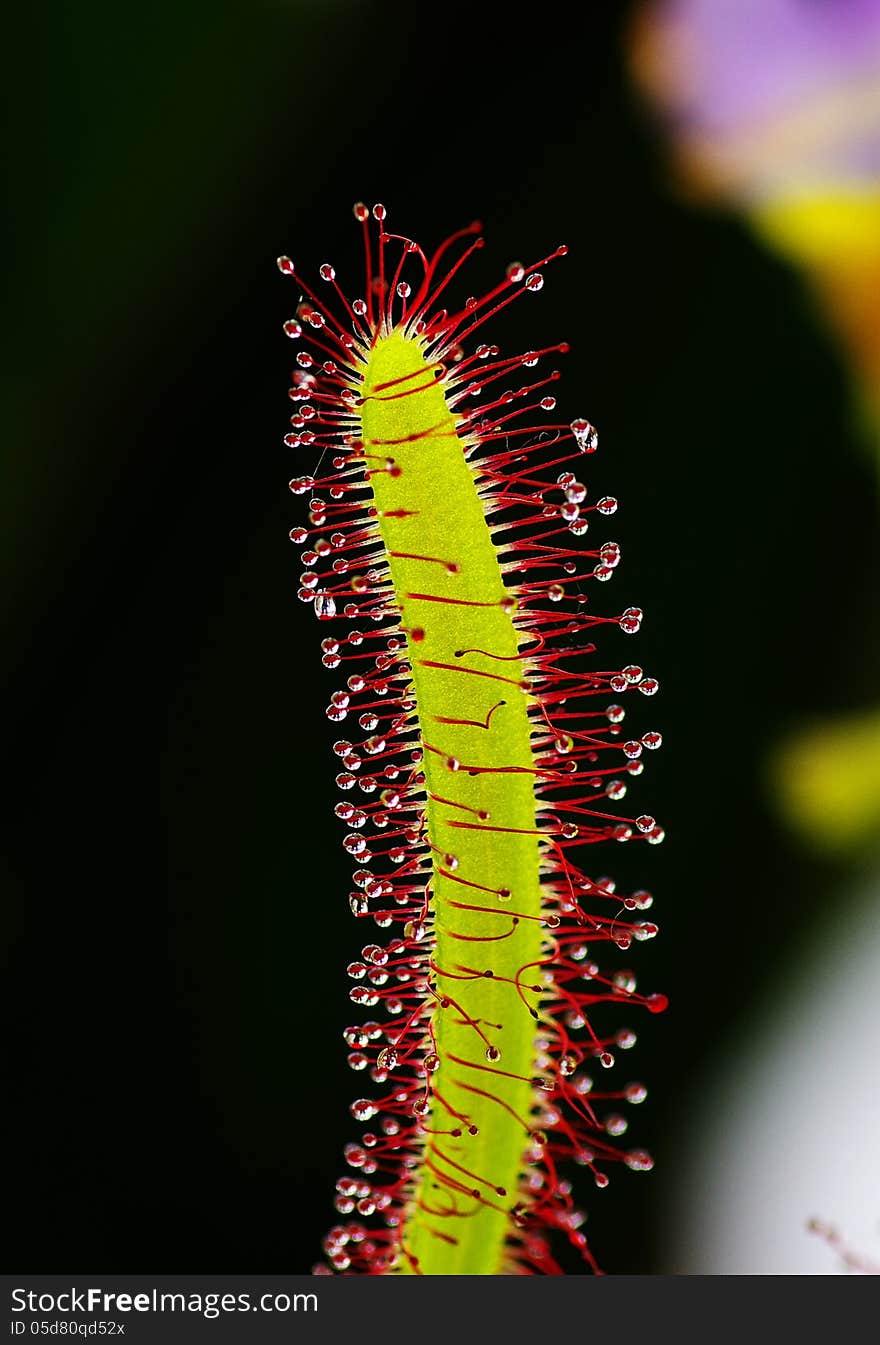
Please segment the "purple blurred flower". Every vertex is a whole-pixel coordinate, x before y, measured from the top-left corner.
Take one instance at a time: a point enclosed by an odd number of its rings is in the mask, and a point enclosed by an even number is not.
[[[702,170],[750,196],[804,186],[880,179],[880,0],[659,0],[646,10],[639,36],[636,64],[672,119],[677,139],[698,156]]]

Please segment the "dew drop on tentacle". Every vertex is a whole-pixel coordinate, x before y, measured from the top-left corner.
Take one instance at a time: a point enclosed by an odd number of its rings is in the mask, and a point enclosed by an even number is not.
[[[571,429],[580,453],[594,453],[598,447],[598,434],[594,426],[586,419],[580,418],[571,422]]]

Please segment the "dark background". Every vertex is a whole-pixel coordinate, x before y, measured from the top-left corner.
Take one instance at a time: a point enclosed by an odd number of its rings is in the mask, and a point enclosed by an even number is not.
[[[2,856],[12,1058],[6,1207],[16,1266],[37,1270],[300,1272],[317,1260],[345,1141],[356,1134],[341,1027],[353,1020],[344,965],[370,933],[350,918],[325,704],[341,678],[320,668],[318,626],[295,598],[300,564],[286,533],[303,514],[286,481],[311,465],[283,446],[292,348],[280,332],[294,300],[274,264],[282,251],[311,273],[327,259],[356,292],[361,258],[351,202],[383,200],[393,225],[430,247],[476,215],[489,239],[462,293],[494,283],[507,263],[570,245],[537,299],[514,308],[500,338],[508,350],[570,339],[560,409],[599,425],[603,450],[590,462],[590,494],[617,493],[623,508],[606,528],[625,553],[605,606],[645,608],[644,633],[603,646],[659,676],[662,695],[632,711],[665,742],[630,796],[668,827],[664,847],[616,849],[606,860],[621,882],[652,887],[661,938],[630,953],[643,989],[670,993],[666,1018],[644,1023],[626,1074],[651,1085],[629,1133],[656,1153],[655,1175],[620,1174],[606,1194],[584,1193],[595,1251],[609,1272],[663,1270],[663,1155],[735,1033],[760,1019],[767,991],[819,926],[836,869],[799,848],[779,827],[762,780],[767,748],[805,716],[862,704],[877,678],[877,631],[869,616],[878,573],[868,460],[856,438],[843,370],[799,277],[762,250],[735,216],[697,211],[676,200],[660,135],[628,86],[621,51],[630,5],[539,6],[524,17],[489,4],[217,3],[33,8],[11,36],[12,288],[3,506],[7,802]]]

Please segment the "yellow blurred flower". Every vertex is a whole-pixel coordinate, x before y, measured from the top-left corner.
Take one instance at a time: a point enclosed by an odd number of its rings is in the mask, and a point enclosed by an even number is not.
[[[880,841],[880,711],[874,710],[819,725],[800,732],[781,745],[770,760],[769,780],[776,804],[792,825],[808,834],[814,844],[829,851],[838,851]]]
[[[854,393],[865,411],[880,461],[880,0],[652,0],[637,9],[629,50],[633,78],[666,121],[680,189],[694,200],[722,200],[739,206],[763,242],[804,269],[851,361]],[[880,709],[803,730],[777,749],[769,766],[774,796],[790,823],[816,844],[839,851],[880,837]]]

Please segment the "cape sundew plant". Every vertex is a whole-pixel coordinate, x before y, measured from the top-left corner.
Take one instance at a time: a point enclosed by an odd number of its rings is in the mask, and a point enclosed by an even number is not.
[[[414,241],[388,232],[385,207],[358,205],[367,269],[362,297],[347,299],[330,264],[319,267],[328,300],[319,298],[287,256],[277,262],[300,292],[296,314],[283,327],[293,340],[309,336],[292,377],[292,431],[284,440],[320,466],[289,485],[308,501],[308,519],[290,533],[303,550],[299,596],[330,629],[322,644],[324,665],[344,673],[326,714],[351,735],[335,743],[345,848],[355,863],[350,909],[383,932],[349,967],[352,1000],[369,1018],[345,1030],[350,1066],[371,1080],[350,1110],[366,1131],[345,1150],[351,1172],[336,1184],[340,1222],[325,1238],[323,1272],[440,1274],[557,1273],[560,1237],[597,1270],[571,1191],[572,1161],[606,1187],[608,1165],[650,1169],[648,1153],[613,1143],[627,1130],[625,1107],[646,1097],[643,1084],[615,1082],[615,1054],[636,1042],[630,1027],[598,1027],[607,1004],[663,1010],[665,996],[637,994],[632,971],[605,967],[606,944],[622,949],[654,935],[648,892],[616,893],[614,881],[585,871],[589,848],[600,841],[663,840],[654,818],[610,812],[660,734],[624,735],[619,697],[634,689],[651,697],[658,683],[633,664],[619,671],[589,670],[593,630],[608,623],[635,634],[643,617],[638,608],[603,617],[592,612],[592,588],[611,577],[621,552],[612,540],[591,548],[584,536],[618,508],[610,496],[591,503],[578,471],[598,443],[590,422],[553,423],[555,370],[546,366],[565,344],[508,356],[476,338],[490,318],[543,286],[542,266],[567,252],[564,246],[534,265],[511,264],[495,289],[446,309],[463,263],[482,244],[477,223],[448,238],[430,259]]]

